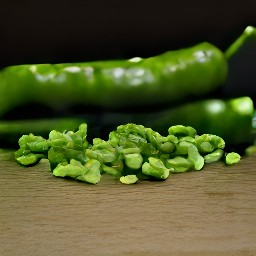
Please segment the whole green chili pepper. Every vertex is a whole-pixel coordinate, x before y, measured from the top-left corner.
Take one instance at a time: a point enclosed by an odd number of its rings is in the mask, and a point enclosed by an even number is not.
[[[38,103],[48,106],[54,110],[66,110],[73,106],[79,105],[115,110],[134,108],[141,106],[146,107],[152,105],[171,105],[212,92],[217,88],[225,83],[228,72],[228,67],[227,60],[242,44],[237,44],[230,49],[226,55],[219,49],[210,43],[204,42],[190,48],[182,49],[175,51],[170,51],[157,56],[143,59],[141,58],[134,58],[127,60],[99,61],[84,63],[48,64],[24,65],[12,66],[4,68],[0,73],[0,117],[4,116],[6,113],[14,108],[30,103]],[[246,29],[242,37],[245,38],[255,34],[255,29],[251,27]]]
[[[144,125],[164,135],[170,126],[180,124],[194,127],[200,134],[214,134],[220,136],[226,141],[227,145],[252,144],[256,136],[256,122],[253,123],[254,111],[253,100],[249,97],[241,97],[237,98],[224,100],[218,99],[207,99],[180,105],[175,107],[153,112],[137,113],[104,112],[100,115],[85,115],[80,117],[49,119],[3,121],[0,122],[0,139],[1,145],[9,145],[13,146],[17,144],[18,139],[24,134],[34,133],[34,134],[46,137],[49,132],[54,129],[59,131],[70,130],[75,130],[82,122],[87,122],[88,126],[89,134],[92,138],[97,137],[106,138],[109,132],[119,125],[126,123],[135,123]]]
[[[0,116],[12,108],[26,103],[33,102],[46,105],[55,110],[63,110],[75,105],[93,106],[105,109],[117,109],[138,106],[144,106],[168,103],[180,102],[190,96],[195,96],[205,94],[210,92],[225,82],[227,75],[227,62],[222,52],[214,46],[208,43],[202,43],[191,48],[168,52],[161,55],[145,59],[135,58],[128,60],[120,60],[84,63],[60,64],[53,64],[21,65],[8,67],[1,71],[0,76]]]

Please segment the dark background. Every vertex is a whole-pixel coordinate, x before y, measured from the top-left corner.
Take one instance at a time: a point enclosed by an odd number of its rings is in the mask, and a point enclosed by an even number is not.
[[[124,1],[120,0],[96,1],[89,1],[75,0],[69,1],[59,0],[51,1],[13,0],[11,1],[1,1],[0,16],[0,30],[1,34],[0,43],[0,68],[10,65],[33,63],[44,63],[75,62],[108,59],[127,58],[136,56],[147,57],[161,53],[165,51],[193,45],[203,41],[211,42],[223,50],[240,35],[247,25],[256,25],[256,0],[232,1],[219,0],[213,1],[200,0],[192,1],[159,1],[134,0]],[[239,76],[231,79],[233,84],[236,83],[236,88],[246,83],[247,88],[253,95],[256,86],[252,84],[252,79],[243,80],[248,76],[248,70],[242,75],[241,67],[250,62],[249,57],[256,54],[254,49],[247,49],[243,55],[232,67]],[[249,71],[251,75],[256,72]]]

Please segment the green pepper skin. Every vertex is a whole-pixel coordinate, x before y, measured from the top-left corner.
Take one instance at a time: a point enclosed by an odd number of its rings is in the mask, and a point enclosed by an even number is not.
[[[189,99],[205,95],[213,91],[225,83],[228,71],[228,66],[227,61],[223,53],[217,47],[205,42],[190,48],[181,49],[176,51],[170,51],[157,56],[143,59],[141,58],[134,58],[127,60],[99,61],[86,63],[22,65],[6,67],[0,73],[0,117],[2,117],[9,111],[24,104],[33,103],[37,103],[45,105],[57,111],[64,111],[74,106],[95,107],[105,110],[121,110],[140,107],[167,105],[173,105]]]

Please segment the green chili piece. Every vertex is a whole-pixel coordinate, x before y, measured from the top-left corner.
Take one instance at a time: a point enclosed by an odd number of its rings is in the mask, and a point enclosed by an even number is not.
[[[121,153],[125,155],[130,154],[134,154],[142,152],[140,151],[142,150],[138,147],[134,145],[132,147],[124,148],[121,150],[120,151]],[[127,144],[126,145],[127,147]]]
[[[205,163],[210,163],[218,161],[221,159],[224,153],[225,152],[221,149],[216,149],[216,150],[204,156],[204,159]]]
[[[112,166],[108,166],[104,164],[102,164],[102,169],[104,172],[114,176],[119,176],[121,172],[116,168]]]
[[[29,153],[28,154],[20,156],[21,157],[16,157],[16,161],[20,164],[26,166],[37,164],[41,159],[46,158],[45,155],[41,154]]]
[[[24,150],[29,150],[33,152],[37,152],[46,153],[48,150],[50,146],[48,141],[44,138],[40,136],[35,136],[35,135],[31,133],[28,135],[24,135],[20,138],[18,142],[21,149],[22,148]]]
[[[194,146],[191,142],[183,141],[182,141],[177,144],[176,145],[176,149],[175,154],[178,155],[188,155],[188,149],[190,146]]]
[[[56,168],[57,165],[61,164],[65,165],[69,163],[70,159],[70,156],[68,156],[67,150],[63,148],[59,147],[51,147],[48,152],[47,158],[48,158],[50,165],[52,169]]]
[[[175,126],[171,126],[168,130],[168,133],[171,135],[173,135],[179,138],[185,137],[188,136],[194,138],[196,134],[196,130],[192,127],[191,126],[177,125],[173,125]]]
[[[193,144],[195,144],[195,137],[185,136],[186,137],[182,137],[178,140],[180,141],[184,141],[189,142]]]
[[[116,149],[113,147],[107,142],[101,139],[97,138],[93,140],[93,144],[91,148],[90,149],[86,149],[85,153],[87,157],[96,159],[100,161],[102,163],[107,163],[115,161],[118,157],[118,153]]]
[[[72,159],[69,164],[66,165],[60,164],[53,170],[53,175],[59,177],[70,177],[79,180],[94,184],[98,183],[99,182],[101,177],[100,170],[100,164],[97,160],[91,159],[83,166],[81,163],[73,159]]]
[[[160,151],[163,153],[173,153],[175,149],[176,148],[174,143],[170,142],[166,142],[160,145]]]
[[[130,168],[136,170],[141,168],[143,162],[143,158],[140,153],[136,153],[132,154],[128,154],[124,155],[125,164]]]
[[[94,159],[89,159],[85,164],[85,168],[86,168],[89,170],[76,178],[79,180],[84,181],[89,183],[96,184],[100,181],[101,177],[101,168],[100,170],[101,165],[100,162]]]
[[[204,165],[204,159],[199,153],[197,148],[193,145],[192,145],[188,147],[188,158],[193,164],[194,169],[197,170],[197,171],[202,169]]]
[[[126,184],[133,184],[137,182],[138,180],[137,176],[135,175],[128,175],[120,177],[120,179],[121,183]]]
[[[167,168],[165,166],[161,160],[153,157],[151,157],[147,160],[150,162],[145,162],[142,166],[142,173],[153,177],[159,179],[167,179],[170,173],[170,170]]]
[[[89,170],[78,161],[77,161],[73,159],[70,162],[70,164],[58,164],[56,168],[53,171],[53,175],[59,177],[70,177],[75,179],[76,178],[79,176],[84,174],[88,172]]]
[[[165,164],[167,168],[169,168],[171,173],[178,173],[185,172],[193,168],[193,162],[188,159],[184,157],[178,156],[171,159],[166,160]]]
[[[24,165],[32,165],[36,164],[43,158],[47,158],[47,152],[49,149],[49,144],[47,140],[40,136],[36,136],[32,134],[28,134],[30,135],[24,135],[20,138],[18,142],[20,147],[14,154],[16,160],[19,164]]]
[[[203,135],[196,137],[195,142],[196,140],[196,145],[200,153],[208,153],[212,152],[216,149],[223,149],[225,146],[225,141],[220,137],[215,135],[209,134],[203,134]]]
[[[229,165],[238,163],[240,161],[241,157],[238,153],[232,152],[230,153],[228,153],[225,158],[226,164],[227,164]]]

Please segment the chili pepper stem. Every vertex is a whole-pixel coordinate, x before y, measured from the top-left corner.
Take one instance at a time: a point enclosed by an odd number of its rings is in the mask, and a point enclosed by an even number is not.
[[[255,39],[256,41],[256,28],[252,26],[247,26],[245,30],[243,32],[228,48],[225,52],[224,54],[225,54],[226,59],[230,59],[247,41],[251,39]]]

